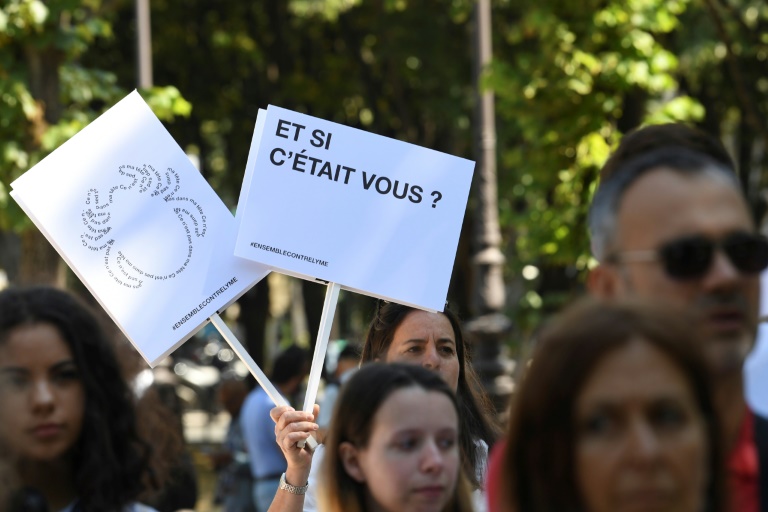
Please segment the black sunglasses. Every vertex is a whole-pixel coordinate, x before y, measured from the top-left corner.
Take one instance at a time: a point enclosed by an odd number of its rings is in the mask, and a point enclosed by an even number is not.
[[[609,257],[609,262],[661,261],[668,275],[673,278],[682,280],[702,278],[707,272],[713,261],[715,250],[722,249],[736,269],[743,274],[752,274],[760,272],[768,267],[768,238],[758,234],[743,232],[734,232],[719,240],[714,240],[701,235],[696,235],[673,240],[663,245],[657,250],[629,251],[614,254]]]

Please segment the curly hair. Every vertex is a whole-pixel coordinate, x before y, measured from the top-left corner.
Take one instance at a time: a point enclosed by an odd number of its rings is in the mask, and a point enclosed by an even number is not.
[[[134,499],[142,489],[142,479],[147,469],[150,447],[137,435],[133,398],[130,390],[123,378],[113,348],[106,338],[97,319],[87,306],[68,292],[50,287],[37,286],[26,288],[12,288],[0,292],[0,343],[5,343],[13,330],[21,326],[40,324],[49,324],[58,330],[71,351],[85,391],[85,406],[81,432],[73,449],[73,471],[79,504],[83,511],[120,510]]]

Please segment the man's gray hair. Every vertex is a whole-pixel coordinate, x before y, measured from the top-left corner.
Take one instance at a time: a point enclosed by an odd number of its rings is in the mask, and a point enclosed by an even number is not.
[[[621,201],[625,193],[633,183],[647,172],[661,167],[690,176],[699,176],[722,180],[726,184],[735,187],[741,193],[736,175],[732,166],[703,152],[690,149],[682,146],[669,145],[656,148],[637,155],[620,164],[615,163],[611,173],[602,179],[596,191],[590,206],[588,218],[592,254],[599,261],[604,262],[610,255],[610,251],[616,242],[617,232],[617,219]]]

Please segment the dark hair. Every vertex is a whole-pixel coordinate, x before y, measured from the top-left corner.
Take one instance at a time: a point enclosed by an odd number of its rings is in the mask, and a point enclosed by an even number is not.
[[[614,174],[621,172],[621,168],[628,162],[655,150],[663,148],[682,148],[701,155],[705,155],[730,172],[734,172],[735,166],[730,155],[720,140],[709,133],[690,125],[683,123],[667,123],[640,127],[628,132],[622,139],[619,145],[606,162],[601,171],[601,179],[606,180],[612,178]]]
[[[461,440],[462,455],[466,472],[473,486],[479,487],[484,463],[483,454],[479,452],[478,441],[484,441],[490,448],[497,438],[496,426],[492,419],[492,404],[484,391],[471,364],[471,355],[466,341],[463,335],[459,320],[455,313],[447,307],[442,313],[449,321],[454,331],[459,369],[458,386],[456,392],[460,412],[459,416],[462,423]],[[395,331],[407,316],[412,312],[421,310],[391,302],[380,302],[375,315],[369,326],[361,358],[362,363],[378,360],[383,361],[394,336]]]
[[[360,348],[357,344],[353,343],[347,343],[344,347],[338,354],[337,361],[346,360],[358,360],[360,357]]]
[[[531,362],[512,399],[501,480],[504,484],[501,498],[506,498],[517,512],[560,512],[585,510],[575,477],[574,453],[576,444],[574,404],[599,361],[635,340],[642,340],[664,353],[679,370],[689,386],[705,425],[709,452],[708,467],[710,480],[705,498],[710,511],[721,511],[723,502],[723,457],[718,416],[715,411],[707,367],[697,342],[696,320],[687,312],[670,306],[635,300],[601,302],[587,297],[569,308],[555,322],[544,329],[534,351]]]
[[[694,127],[680,123],[671,123],[644,127],[631,132],[623,137],[618,147],[601,169],[601,181],[591,202],[588,221],[591,238],[593,255],[602,262],[607,256],[609,246],[613,243],[616,233],[616,220],[622,197],[629,187],[648,171],[662,167],[690,175],[723,177],[730,184],[738,189],[734,163],[721,142],[716,138]]]
[[[400,363],[385,364],[381,363],[365,363],[342,388],[335,406],[325,447],[324,467],[322,473],[325,480],[319,488],[322,509],[334,512],[362,512],[365,508],[365,485],[353,479],[346,471],[341,461],[339,450],[341,443],[348,442],[360,448],[367,446],[374,425],[373,420],[378,410],[388,397],[398,390],[411,387],[418,387],[425,390],[440,393],[449,398],[460,419],[460,412],[456,397],[446,382],[437,374],[419,366]],[[471,510],[470,491],[460,469],[453,498],[445,510],[458,512]],[[457,426],[460,433],[462,428],[460,420]]]
[[[293,378],[302,376],[306,374],[307,352],[297,345],[291,345],[279,354],[275,359],[273,366],[271,377],[271,381],[276,384],[285,384]]]
[[[84,304],[67,292],[49,287],[10,288],[0,292],[0,343],[4,343],[12,331],[20,326],[40,324],[49,324],[57,329],[71,351],[83,385],[85,396],[85,406],[81,432],[73,450],[74,462],[73,473],[79,504],[84,511],[119,510],[135,499],[142,489],[142,478],[146,471],[150,448],[138,436],[132,395],[120,372],[120,368],[111,344],[107,341],[95,316]]]

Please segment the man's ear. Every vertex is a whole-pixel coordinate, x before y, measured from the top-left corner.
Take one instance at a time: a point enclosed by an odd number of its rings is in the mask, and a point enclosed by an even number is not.
[[[365,474],[360,464],[359,453],[357,448],[352,443],[346,442],[342,442],[339,446],[339,457],[344,468],[351,478],[360,483],[364,483],[366,480]]]
[[[601,264],[591,270],[587,278],[587,290],[594,296],[603,299],[615,298],[619,292],[618,288],[620,276],[618,274],[618,269],[614,266]]]

